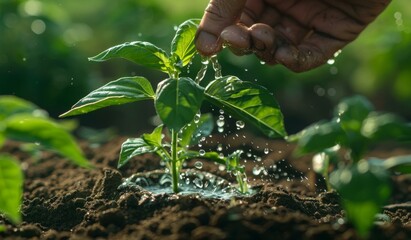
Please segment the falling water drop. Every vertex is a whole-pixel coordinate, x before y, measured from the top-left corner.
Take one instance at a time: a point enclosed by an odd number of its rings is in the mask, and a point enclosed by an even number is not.
[[[194,117],[194,121],[193,119],[194,123],[198,124],[200,120],[201,114],[202,113],[197,113]]]
[[[241,129],[245,127],[245,123],[243,121],[239,120],[237,121],[236,122],[237,129]]]
[[[198,169],[202,169],[203,165],[203,163],[199,161],[197,161],[196,163],[195,161],[194,167]],[[201,153],[200,154],[201,156]]]

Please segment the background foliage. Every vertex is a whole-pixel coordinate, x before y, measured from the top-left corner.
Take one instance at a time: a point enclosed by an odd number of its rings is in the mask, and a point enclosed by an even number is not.
[[[121,0],[117,1],[99,0],[0,0],[0,95],[13,94],[31,101],[49,111],[54,117],[69,109],[72,104],[92,90],[122,76],[138,75],[160,80],[164,75],[136,66],[125,61],[119,60],[96,64],[88,61],[87,57],[93,56],[111,46],[134,40],[150,41],[167,50],[174,34],[174,27],[189,18],[200,18],[208,0],[187,1],[141,0]],[[305,73],[295,74],[280,66],[270,67],[263,65],[253,56],[238,58],[225,49],[219,58],[223,68],[223,74],[234,74],[244,80],[257,81],[266,86],[276,95],[285,115],[286,126],[291,133],[298,131],[308,124],[330,116],[332,107],[343,97],[357,92],[368,96],[379,110],[392,111],[411,119],[411,11],[411,6],[406,0],[392,1],[388,9],[353,43],[346,47],[336,59],[331,61],[327,65]],[[144,128],[151,127],[149,117],[155,114],[151,105],[147,103],[103,110],[80,118],[83,124],[97,128],[115,126],[121,133],[134,134]],[[191,67],[193,77],[199,66],[198,62]]]

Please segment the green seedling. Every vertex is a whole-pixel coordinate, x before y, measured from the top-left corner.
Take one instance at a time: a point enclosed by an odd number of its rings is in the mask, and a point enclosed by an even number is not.
[[[122,146],[119,162],[119,166],[122,166],[134,156],[146,153],[154,153],[160,156],[165,163],[172,177],[172,188],[175,193],[179,192],[178,184],[180,172],[184,161],[193,158],[203,158],[227,165],[229,170],[236,174],[241,193],[247,191],[243,168],[239,163],[239,151],[227,157],[221,157],[215,152],[202,152],[190,151],[189,147],[199,142],[197,138],[208,136],[211,132],[211,115],[200,115],[200,108],[204,100],[206,100],[229,113],[234,117],[250,123],[258,128],[269,137],[281,137],[286,135],[283,124],[283,117],[278,105],[272,94],[265,88],[252,82],[244,81],[235,76],[222,76],[215,58],[202,60],[203,66],[199,71],[195,80],[185,76],[180,76],[183,70],[189,66],[197,52],[194,43],[195,34],[198,27],[199,20],[188,20],[179,26],[171,43],[171,50],[170,54],[151,43],[138,41],[126,43],[112,47],[89,59],[98,62],[116,58],[123,58],[143,66],[169,74],[168,78],[158,83],[155,92],[148,80],[142,76],[126,77],[113,81],[90,93],[75,104],[70,111],[61,115],[64,117],[87,113],[104,107],[145,100],[153,100],[156,112],[163,124],[159,126],[150,134],[143,134],[140,138],[128,139]],[[201,81],[206,71],[209,59],[213,64],[217,78],[203,86]],[[163,134],[168,137],[163,138]]]
[[[366,237],[374,222],[374,217],[391,195],[390,177],[391,172],[407,174],[411,173],[411,156],[404,156],[392,157],[384,160],[375,158],[364,159],[364,155],[370,147],[378,143],[389,141],[406,142],[411,140],[411,123],[406,122],[401,118],[391,113],[375,112],[372,104],[365,98],[361,96],[354,96],[341,101],[337,106],[334,113],[334,118],[330,121],[321,121],[288,138],[289,141],[297,142],[296,154],[318,153],[313,158],[314,170],[323,175],[327,182],[328,186],[332,187],[342,196],[342,203],[348,218],[355,226],[360,236]],[[340,149],[348,150],[348,156],[344,159],[339,158]],[[335,169],[328,178],[331,165]]]
[[[54,151],[65,157],[81,167],[91,167],[89,163],[83,156],[82,152],[72,137],[63,126],[49,118],[47,113],[35,105],[22,99],[12,96],[0,96],[0,148],[4,144],[7,139],[25,142],[32,143],[39,147]],[[6,154],[0,154],[0,212],[4,214],[8,219],[15,223],[21,223],[21,216],[19,211],[22,199],[23,174],[20,168],[18,161],[13,156]]]

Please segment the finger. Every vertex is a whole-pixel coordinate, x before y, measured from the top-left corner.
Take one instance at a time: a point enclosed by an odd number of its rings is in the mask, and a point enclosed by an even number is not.
[[[263,61],[268,64],[274,64],[275,62],[274,54],[276,49],[276,45],[275,43],[276,39],[275,32],[273,28],[265,24],[258,23],[250,27],[250,33],[252,41],[252,48],[256,56]]]
[[[233,53],[237,55],[243,55],[251,53],[250,33],[247,27],[243,25],[238,24],[236,25],[232,25],[224,29],[221,34],[221,39],[223,40],[224,44],[228,46]]]
[[[199,52],[203,55],[209,56],[214,54],[221,50],[222,42],[219,37],[224,28],[228,26],[232,25],[239,21],[240,17],[245,5],[245,0],[211,0],[207,8],[206,9],[198,30],[196,40],[196,46]]]
[[[313,34],[297,46],[290,44],[284,44],[278,47],[275,56],[275,60],[279,63],[285,66],[291,70],[296,72],[300,72],[309,70],[324,64],[328,60],[333,57],[334,53],[343,48],[347,43],[347,42],[336,39],[330,38],[321,34],[317,33],[313,33]]]

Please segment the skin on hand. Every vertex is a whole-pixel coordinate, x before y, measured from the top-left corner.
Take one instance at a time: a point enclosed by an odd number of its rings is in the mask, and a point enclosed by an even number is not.
[[[207,56],[213,55],[220,51],[223,44],[229,47],[234,54],[241,55],[253,53],[260,59],[268,64],[281,64],[293,71],[298,72],[306,71],[324,64],[328,59],[332,58],[333,54],[357,38],[360,33],[384,10],[392,0],[265,0],[211,0],[206,10],[199,27],[196,40],[196,47],[201,54]]]

